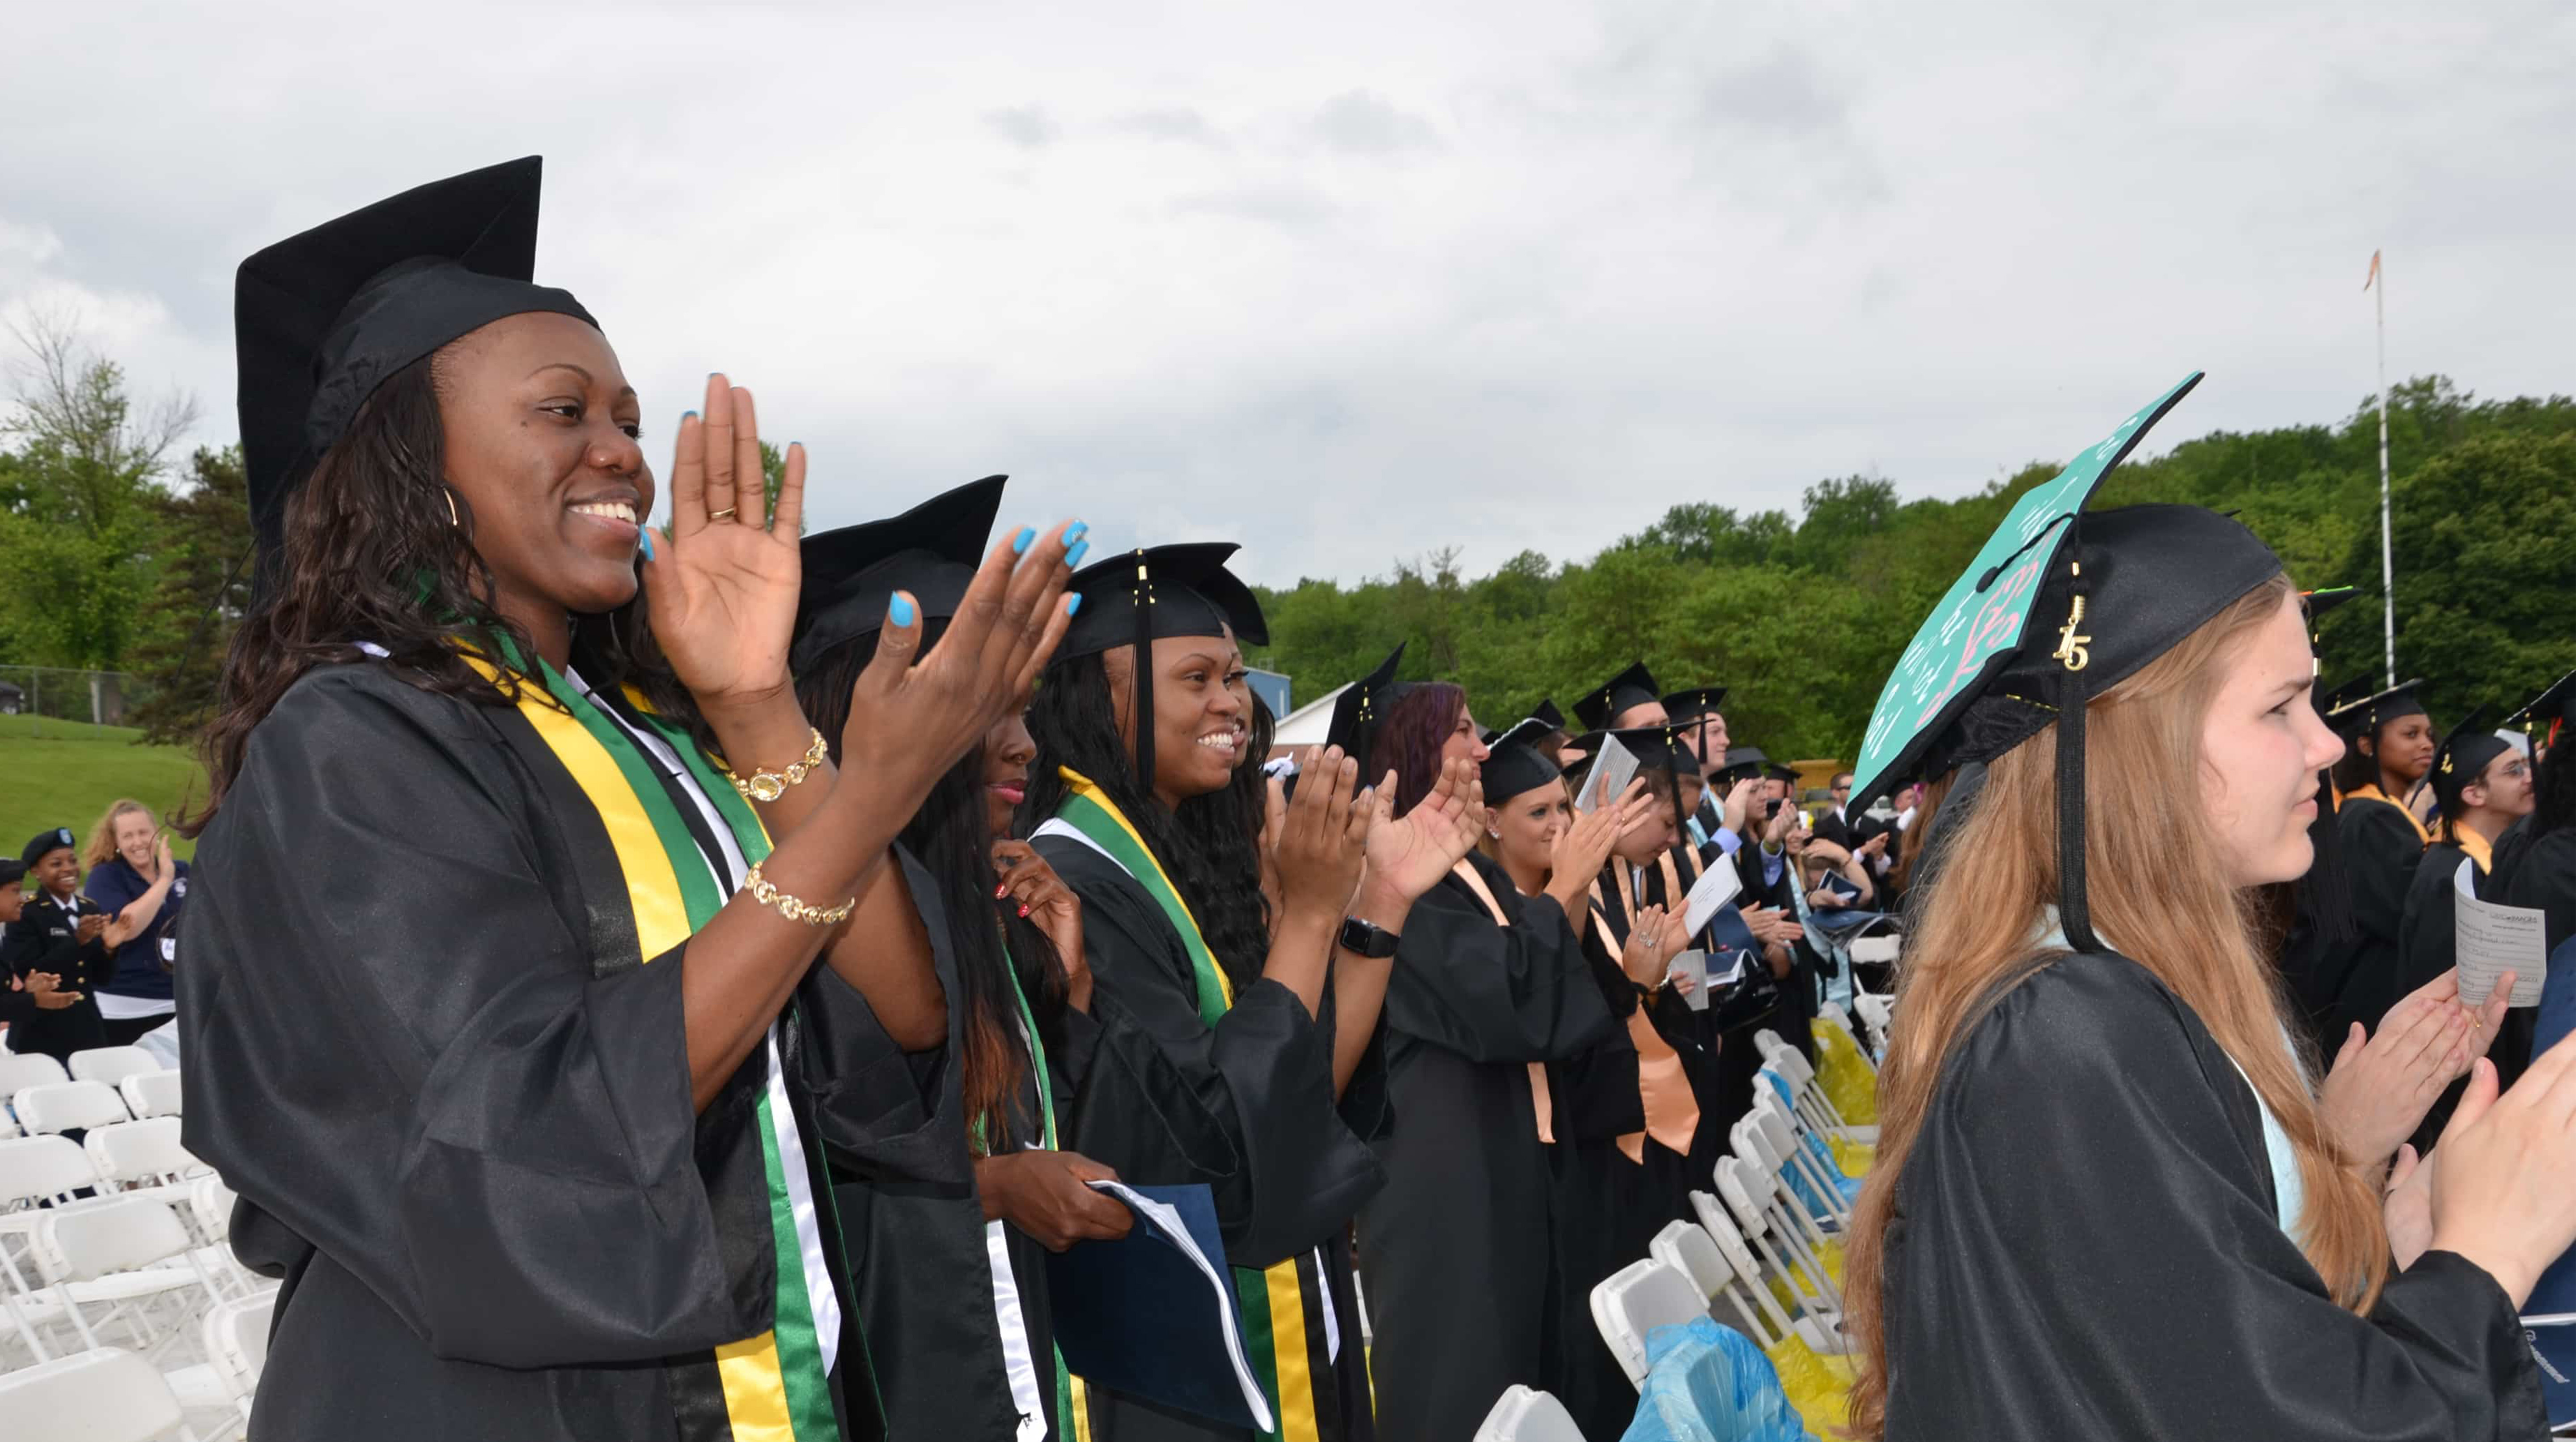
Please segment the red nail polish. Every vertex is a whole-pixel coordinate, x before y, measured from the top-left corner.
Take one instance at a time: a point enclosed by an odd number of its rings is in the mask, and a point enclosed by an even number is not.
[[[1007,884],[996,885],[995,899],[1001,899],[1005,897],[1008,891]]]
[[[1018,915],[1024,919],[1030,915],[1030,907],[1023,905],[1018,908]]]

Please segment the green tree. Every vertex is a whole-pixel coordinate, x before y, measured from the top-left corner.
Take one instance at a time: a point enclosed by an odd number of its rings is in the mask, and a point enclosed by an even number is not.
[[[0,430],[11,451],[0,488],[0,632],[10,644],[12,659],[37,664],[118,670],[134,640],[137,609],[150,587],[164,455],[196,421],[192,404],[177,398],[137,411],[119,366],[89,350],[66,318],[42,316],[13,331],[23,353],[12,378],[14,410]]]
[[[244,467],[238,446],[219,451],[199,447],[191,460],[192,487],[160,498],[159,577],[136,622],[143,638],[134,649],[133,666],[142,685],[128,720],[145,731],[144,742],[187,743],[212,712],[220,668],[234,628],[250,603],[250,555],[253,543]]]

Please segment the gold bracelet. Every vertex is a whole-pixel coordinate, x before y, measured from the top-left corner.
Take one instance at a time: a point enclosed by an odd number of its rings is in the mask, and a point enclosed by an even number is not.
[[[812,735],[811,744],[803,757],[780,772],[761,770],[746,779],[728,769],[725,774],[739,793],[746,798],[761,803],[775,802],[790,786],[800,783],[810,772],[824,763],[829,756],[826,741],[819,729],[810,728]]]
[[[790,920],[813,926],[832,926],[846,920],[854,910],[855,897],[848,899],[836,907],[828,909],[816,906],[783,892],[765,878],[756,864],[747,873],[745,889],[763,904],[773,907]]]

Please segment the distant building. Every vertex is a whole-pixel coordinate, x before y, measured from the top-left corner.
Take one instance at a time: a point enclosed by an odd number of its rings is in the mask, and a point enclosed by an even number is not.
[[[25,690],[12,682],[0,681],[0,714],[16,715],[24,710]]]
[[[1286,717],[1291,711],[1291,679],[1283,674],[1257,669],[1247,668],[1247,680],[1251,690],[1268,708],[1274,717]]]

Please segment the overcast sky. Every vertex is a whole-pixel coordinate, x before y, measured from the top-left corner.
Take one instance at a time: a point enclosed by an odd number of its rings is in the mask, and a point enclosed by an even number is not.
[[[232,269],[258,246],[409,185],[527,152],[548,159],[538,278],[574,290],[599,317],[644,399],[654,456],[713,367],[758,391],[766,430],[812,449],[817,527],[886,515],[947,484],[1007,470],[1014,517],[1085,516],[1105,545],[1236,537],[1253,579],[1358,578],[1446,544],[1477,574],[1528,547],[1575,559],[1686,500],[1789,509],[1818,477],[1875,471],[1909,494],[1960,494],[2037,457],[2069,456],[2195,366],[2211,373],[2147,449],[2209,431],[2339,419],[2374,385],[2368,256],[2388,249],[2391,375],[2442,371],[2481,395],[2568,392],[2576,324],[2576,9],[2560,3],[2270,5],[1537,3],[1055,4],[232,4],[12,6],[0,52],[0,310],[71,306],[144,391],[184,386],[204,401],[203,440],[233,440]]]

